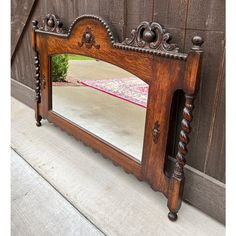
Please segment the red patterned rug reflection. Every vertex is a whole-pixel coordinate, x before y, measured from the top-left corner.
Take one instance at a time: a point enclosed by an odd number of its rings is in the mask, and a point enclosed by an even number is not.
[[[131,77],[127,78],[118,79],[104,80],[87,80],[79,81],[80,84],[87,86],[100,91],[111,95],[139,106],[146,108],[147,104],[148,90],[148,84],[137,78]]]

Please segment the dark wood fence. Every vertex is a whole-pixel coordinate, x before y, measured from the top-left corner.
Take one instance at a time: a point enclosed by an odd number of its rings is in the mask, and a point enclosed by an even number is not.
[[[33,52],[31,48],[31,21],[35,18],[44,17],[48,12],[58,15],[68,27],[77,16],[84,14],[94,14],[102,17],[112,24],[121,40],[129,36],[131,29],[137,26],[142,20],[156,21],[164,25],[173,36],[173,42],[177,43],[182,51],[188,51],[191,46],[191,38],[195,35],[200,35],[204,37],[204,56],[201,77],[200,91],[195,102],[194,119],[192,124],[193,130],[187,158],[187,172],[190,177],[186,184],[185,199],[222,222],[224,222],[224,190],[225,176],[225,0],[219,0],[70,0],[66,1],[62,0],[12,0],[12,10],[11,15],[12,27],[11,58],[12,64],[12,95],[30,105],[33,101],[31,88],[34,88],[34,82]],[[181,118],[180,109],[177,109],[174,128],[174,134],[178,133],[178,122]],[[175,142],[171,143],[169,150],[170,155],[174,156],[176,149],[177,137]],[[178,107],[181,107],[182,100],[180,95],[176,98]]]

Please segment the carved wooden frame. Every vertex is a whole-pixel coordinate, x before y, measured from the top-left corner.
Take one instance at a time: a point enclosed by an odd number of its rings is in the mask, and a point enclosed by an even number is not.
[[[54,123],[72,135],[86,143],[112,160],[114,164],[119,165],[127,172],[133,174],[140,180],[148,182],[154,190],[162,192],[168,199],[169,219],[173,221],[177,220],[177,213],[181,205],[184,182],[184,172],[183,168],[186,162],[185,157],[187,153],[187,145],[189,141],[190,125],[192,118],[193,101],[198,87],[202,50],[203,39],[196,35],[192,40],[193,45],[189,53],[180,53],[177,45],[169,43],[171,37],[164,27],[155,22],[143,22],[131,32],[131,38],[119,43],[112,29],[102,18],[92,15],[84,15],[77,18],[71,25],[68,30],[64,28],[60,19],[52,14],[48,14],[40,25],[38,21],[33,21],[32,40],[32,46],[35,52],[35,70],[36,96],[35,111],[36,125],[40,127],[42,118]],[[125,153],[59,115],[52,110],[50,68],[50,59],[53,54],[69,53],[90,56],[116,65],[132,73],[149,84],[149,91],[144,138],[142,162],[138,163]],[[164,172],[164,167],[166,156],[166,151],[173,94],[177,90],[183,90],[185,94],[185,105],[183,111],[183,116],[175,167],[172,177],[167,177]]]

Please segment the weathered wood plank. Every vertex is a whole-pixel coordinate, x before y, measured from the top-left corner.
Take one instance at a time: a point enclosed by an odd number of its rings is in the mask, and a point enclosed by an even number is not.
[[[222,59],[222,64],[221,64],[217,82],[214,105],[213,115],[212,120],[212,124],[211,128],[209,132],[209,140],[208,149],[205,162],[205,168],[204,172],[209,175],[225,183],[225,62],[224,55]]]
[[[159,22],[168,28],[182,28],[182,30],[185,26],[187,13],[187,9],[188,1],[186,0],[169,0],[165,1],[161,0],[154,0],[154,4],[153,8],[154,12],[154,20]]]
[[[18,43],[20,39],[25,27],[31,12],[37,1],[38,0],[29,0],[27,1],[23,0],[20,0],[16,1],[12,1],[11,4],[11,55],[12,57],[16,49]]]
[[[221,31],[225,31],[225,0],[190,0],[189,3],[188,17],[187,24],[187,28],[196,29]]]
[[[124,36],[125,16],[125,5],[126,1],[124,0],[118,0],[120,1],[114,0],[100,0],[99,3],[99,13],[101,17],[102,17],[109,22],[112,23],[112,27],[116,29],[115,30],[117,34],[119,40],[123,40]]]
[[[125,37],[130,37],[130,33],[132,29],[137,27],[142,21],[152,21],[153,17],[153,1],[151,0],[128,0],[130,1],[126,1],[126,12],[125,27],[126,25],[125,33]]]
[[[34,66],[33,61],[34,53],[31,47],[31,26],[29,23],[27,27],[26,26],[25,32],[22,36],[22,39],[13,60],[12,65],[12,70],[11,77],[16,80],[34,89]]]
[[[87,235],[102,236],[104,234],[92,224],[82,215],[68,202],[47,182],[20,157],[13,150],[11,153],[11,234],[15,236],[30,235],[38,236],[45,235],[81,235],[79,236]]]
[[[11,96],[12,96],[17,99],[21,101],[28,106],[32,108],[34,108],[34,102],[35,94],[34,90],[29,87],[25,86],[24,84],[20,83],[13,79],[11,79]]]

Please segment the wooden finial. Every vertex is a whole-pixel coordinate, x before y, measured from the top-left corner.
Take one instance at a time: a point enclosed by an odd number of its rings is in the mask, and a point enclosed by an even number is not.
[[[200,36],[194,36],[192,39],[192,41],[193,45],[191,49],[194,51],[202,51],[202,50],[201,46],[204,42],[203,38]]]

